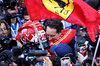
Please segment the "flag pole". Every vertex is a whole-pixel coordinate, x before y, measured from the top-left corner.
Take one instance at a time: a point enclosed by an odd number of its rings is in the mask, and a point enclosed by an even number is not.
[[[39,42],[41,46],[42,50],[44,50],[44,48],[41,41],[37,30],[35,25],[33,21],[32,21],[34,28],[36,32],[37,36],[39,40]]]
[[[99,37],[96,47],[94,55],[92,62],[92,66],[94,65],[94,62],[96,55],[99,45],[100,39],[100,34]]]
[[[76,47],[75,51],[76,55],[77,55],[79,42],[81,37],[80,32],[80,25],[76,25],[76,45],[75,49]]]

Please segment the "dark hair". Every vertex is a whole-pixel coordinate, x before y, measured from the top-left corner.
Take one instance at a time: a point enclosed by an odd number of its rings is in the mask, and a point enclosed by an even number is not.
[[[50,60],[52,61],[53,65],[54,66],[61,66],[61,62],[59,57],[51,57]]]
[[[45,21],[45,28],[46,30],[47,26],[51,28],[53,28],[57,30],[57,33],[60,33],[63,28],[63,24],[62,24],[61,20],[57,19],[49,19]]]
[[[28,15],[27,8],[24,8],[22,11],[22,15],[24,18],[24,15]]]
[[[3,23],[4,23],[6,27],[7,31],[8,29],[8,23],[4,22],[6,21],[0,20],[0,27],[2,22]]]
[[[8,31],[8,35],[10,38],[10,33],[11,35],[10,30],[11,32],[10,27],[7,22],[4,21],[0,19],[0,27],[2,22],[3,23],[4,23],[6,27],[6,28]]]
[[[100,0],[82,0],[84,1],[89,5],[95,9],[97,10],[99,6],[100,2]]]

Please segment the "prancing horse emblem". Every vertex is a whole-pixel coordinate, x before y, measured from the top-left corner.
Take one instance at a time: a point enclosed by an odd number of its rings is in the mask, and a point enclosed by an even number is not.
[[[43,3],[46,8],[54,13],[58,14],[59,15],[65,19],[67,19],[73,11],[74,9],[73,1],[71,0],[42,0]]]

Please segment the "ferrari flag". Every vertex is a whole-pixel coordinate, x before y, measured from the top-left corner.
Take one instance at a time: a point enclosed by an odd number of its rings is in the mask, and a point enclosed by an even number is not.
[[[98,28],[100,21],[100,14],[94,9],[83,1],[81,0],[24,0],[25,2],[26,7],[31,20],[33,21],[35,20],[50,19],[57,19],[64,20],[68,22],[82,26],[85,26],[87,29],[89,36],[94,43],[95,41],[95,39]]]

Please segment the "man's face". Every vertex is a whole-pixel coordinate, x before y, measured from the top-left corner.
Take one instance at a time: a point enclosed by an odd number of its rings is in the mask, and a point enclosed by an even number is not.
[[[30,20],[30,19],[29,15],[24,15],[24,23]]]
[[[51,28],[47,26],[46,31],[46,36],[48,39],[49,40],[54,41],[58,39],[61,35],[61,33],[57,33],[56,30],[57,29]]]
[[[25,4],[24,0],[21,0],[17,1],[18,5],[22,8],[25,8],[26,7]]]

